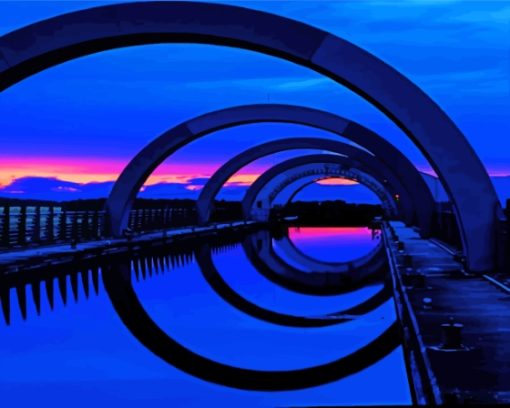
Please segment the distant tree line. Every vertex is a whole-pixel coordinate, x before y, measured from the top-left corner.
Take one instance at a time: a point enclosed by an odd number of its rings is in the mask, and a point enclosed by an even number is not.
[[[373,218],[384,214],[381,205],[365,204],[356,204],[348,203],[342,200],[329,200],[320,202],[314,201],[298,201],[292,202],[284,207],[276,207],[271,210],[271,218],[276,221],[285,217],[297,217],[296,223],[303,225],[325,225],[348,226],[363,226],[368,225]]]

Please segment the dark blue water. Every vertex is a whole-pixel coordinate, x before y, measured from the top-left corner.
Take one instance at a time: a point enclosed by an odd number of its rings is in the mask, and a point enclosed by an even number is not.
[[[23,322],[18,310],[13,306],[11,326],[0,324],[0,406],[28,406],[32,405],[85,407],[118,404],[134,407],[146,402],[152,406],[240,406],[292,406],[362,404],[409,404],[410,399],[402,352],[400,347],[369,368],[333,383],[297,391],[275,392],[244,391],[208,383],[181,372],[161,360],[137,341],[117,316],[104,289],[101,285],[99,296],[92,295],[87,301],[81,287],[78,302],[71,300],[65,307],[57,295],[55,309],[51,311],[47,302],[43,301],[41,317],[36,317],[34,305],[29,302],[28,319]],[[247,368],[269,370],[302,368],[327,362],[351,353],[383,332],[395,318],[392,299],[358,320],[322,328],[291,328],[268,323],[246,315],[225,302],[210,287],[200,272],[195,261],[133,284],[140,301],[157,324],[175,339],[190,349],[216,361]],[[282,288],[262,277],[245,256],[242,246],[238,245],[213,256],[213,262],[227,283],[245,298],[264,307],[286,313],[312,315],[332,312],[355,305],[380,289],[378,284],[343,295],[327,296],[313,296],[298,294]],[[367,229],[303,229],[289,232],[294,243],[301,251],[317,259],[339,262],[368,252],[375,244]],[[11,303],[17,301],[13,290]]]

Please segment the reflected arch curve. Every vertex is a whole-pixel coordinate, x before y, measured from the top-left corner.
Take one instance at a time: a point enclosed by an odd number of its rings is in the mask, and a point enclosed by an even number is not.
[[[257,305],[243,297],[233,290],[223,278],[213,262],[211,251],[207,245],[204,245],[195,250],[195,257],[203,276],[214,291],[225,301],[239,310],[248,315],[267,322],[279,325],[294,327],[324,327],[347,322],[360,315],[368,313],[381,305],[391,297],[391,290],[387,282],[371,297],[354,306],[338,311],[321,316],[304,316],[292,315],[274,311]]]

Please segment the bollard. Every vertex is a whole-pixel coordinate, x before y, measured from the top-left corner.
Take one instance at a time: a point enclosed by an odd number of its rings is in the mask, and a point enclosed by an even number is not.
[[[413,259],[412,255],[408,254],[405,254],[403,257],[403,266],[406,268],[412,268],[413,264]]]
[[[425,279],[425,275],[421,273],[406,273],[402,275],[404,285],[411,288],[424,288],[425,286],[426,281]],[[431,299],[430,302],[428,301],[423,304],[426,305],[424,304],[430,305],[431,303]]]
[[[427,310],[432,309],[432,299],[428,297],[426,297],[422,299],[422,307]]]
[[[400,241],[398,241],[397,244],[397,250],[399,251],[403,251],[405,246],[404,242]]]
[[[455,349],[463,349],[464,347],[462,343],[462,333],[463,325],[459,323],[454,323],[452,317],[449,323],[441,324],[442,334],[442,343],[440,347],[442,349],[454,350]]]

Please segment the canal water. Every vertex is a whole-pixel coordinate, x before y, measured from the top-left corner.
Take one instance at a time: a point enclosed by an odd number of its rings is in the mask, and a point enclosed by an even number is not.
[[[245,391],[205,382],[182,372],[165,362],[138,341],[117,315],[100,279],[99,294],[87,298],[81,286],[77,302],[70,298],[65,306],[60,297],[56,296],[54,310],[50,310],[47,299],[43,299],[39,318],[29,296],[28,317],[24,322],[17,307],[12,306],[10,326],[0,323],[0,406],[20,406],[85,407],[118,404],[125,407],[146,404],[153,406],[283,406],[411,404],[401,346],[385,355],[377,362],[361,371],[327,384],[295,391]],[[325,327],[288,327],[262,321],[231,306],[212,289],[201,272],[195,258],[188,253],[172,266],[163,265],[165,272],[143,278],[132,269],[132,284],[140,302],[155,323],[176,341],[202,356],[225,364],[257,370],[292,370],[323,364],[355,352],[385,331],[395,319],[394,306],[391,298],[365,315],[350,321]],[[261,275],[247,257],[242,243],[246,239],[231,240],[223,248],[217,237],[209,243],[216,248],[212,253],[212,263],[225,282],[240,295],[252,303],[277,312],[297,315],[314,316],[349,308],[369,298],[382,288],[382,284],[375,283],[348,293],[326,296],[307,295],[294,292],[277,285]],[[293,246],[303,255],[312,259],[331,263],[348,261],[368,253],[378,242],[367,228],[289,228],[288,236]],[[271,239],[276,254],[282,238],[277,236]],[[14,289],[10,305],[17,303]]]

